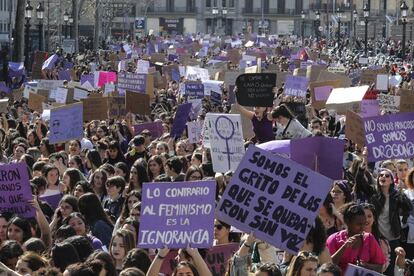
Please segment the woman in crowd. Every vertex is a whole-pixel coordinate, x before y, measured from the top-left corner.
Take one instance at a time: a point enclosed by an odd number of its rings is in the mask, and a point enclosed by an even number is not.
[[[72,212],[69,216],[64,219],[63,224],[64,225],[68,225],[72,227],[75,231],[76,235],[85,236],[88,238],[92,245],[95,250],[101,250],[103,249],[103,245],[101,241],[100,240],[89,233],[89,226],[88,226],[84,217],[81,213],[77,212]]]
[[[148,162],[148,175],[149,181],[153,182],[157,177],[165,173],[164,168],[163,162],[161,157],[157,155],[153,155],[155,156],[151,156]]]

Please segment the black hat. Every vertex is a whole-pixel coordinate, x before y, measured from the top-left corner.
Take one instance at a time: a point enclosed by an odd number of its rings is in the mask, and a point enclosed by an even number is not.
[[[136,146],[140,146],[144,144],[145,144],[145,139],[142,135],[138,135],[134,137],[132,141],[133,145]]]

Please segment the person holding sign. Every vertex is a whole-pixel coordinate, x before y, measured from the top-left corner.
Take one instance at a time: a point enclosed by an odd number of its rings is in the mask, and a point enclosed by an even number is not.
[[[303,126],[295,117],[289,108],[285,104],[281,104],[272,110],[271,117],[277,122],[278,128],[276,134],[276,139],[278,140],[293,139],[304,138],[312,136],[312,133]]]
[[[362,206],[351,203],[345,207],[343,215],[347,229],[333,234],[327,239],[327,246],[331,254],[333,263],[338,264],[344,273],[346,270],[349,263],[359,265],[368,269],[380,272],[385,262],[385,258],[377,241],[373,235],[363,231],[366,224],[365,212]]]

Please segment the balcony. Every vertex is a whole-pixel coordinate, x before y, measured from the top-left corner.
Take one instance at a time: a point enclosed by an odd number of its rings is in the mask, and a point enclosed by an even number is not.
[[[279,16],[292,16],[296,15],[300,16],[300,12],[302,11],[297,11],[294,9],[285,9],[283,10],[275,8],[271,8],[271,9],[264,10],[264,14],[267,15],[274,16],[278,15]],[[245,15],[258,16],[262,14],[262,9],[260,8],[252,8],[254,9],[247,8],[243,8],[242,11],[243,15]]]
[[[329,10],[331,13],[335,7],[335,9],[339,8],[343,11],[353,11],[355,8],[356,10],[356,5],[347,5],[343,4],[343,3],[338,5],[338,4],[334,6],[333,3],[328,3],[330,4],[324,3],[319,4],[313,3],[309,5],[309,10],[320,10],[321,12],[324,11]]]
[[[171,8],[160,6],[155,6],[153,7],[148,7],[147,13],[150,14],[164,14],[168,13],[185,14],[196,14],[198,10],[197,7],[169,7]]]

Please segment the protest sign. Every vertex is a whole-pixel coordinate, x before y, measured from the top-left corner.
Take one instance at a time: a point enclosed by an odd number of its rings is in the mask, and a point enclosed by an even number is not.
[[[244,143],[242,134],[241,117],[237,114],[206,113],[209,121],[209,138],[211,149],[211,154],[214,171],[224,173],[230,170],[234,171],[242,159],[245,152],[244,147]]]
[[[135,135],[142,134],[140,133],[144,130],[148,130],[151,132],[151,136],[153,140],[154,139],[161,137],[164,131],[163,130],[162,121],[156,121],[158,122],[153,122],[143,123],[136,125],[134,125],[134,133]]]
[[[115,83],[117,80],[117,76],[116,72],[113,72],[101,71],[96,73],[98,73],[98,76],[97,87],[101,87],[107,84],[111,83]],[[96,78],[96,75],[95,76]]]
[[[344,275],[345,276],[382,276],[383,274],[367,269],[363,267],[354,265],[349,263],[347,267],[347,269]]]
[[[388,115],[364,118],[365,139],[368,150],[368,161],[378,161],[390,159],[406,159],[414,156],[414,113],[398,113]]]
[[[386,74],[378,74],[376,77],[376,89],[380,91],[388,91],[388,75]]]
[[[204,85],[200,83],[186,83],[184,84],[185,88],[185,93],[189,98],[196,99],[200,99],[204,98]]]
[[[240,105],[247,106],[272,107],[273,103],[274,96],[273,89],[276,84],[276,74],[268,73],[256,73],[254,74],[243,74],[237,77],[236,83],[237,87],[237,95],[236,93],[237,100]]]
[[[185,128],[187,120],[188,117],[191,111],[192,104],[190,103],[185,103],[187,104],[182,104],[178,106],[174,119],[172,128],[170,133],[171,137],[180,137]]]
[[[381,68],[377,69],[365,69],[361,71],[361,82],[360,80],[361,85],[371,85],[376,82],[378,73],[379,74],[383,74],[386,73],[384,68]]]
[[[301,249],[327,194],[331,188],[332,180],[288,159],[275,155],[251,145],[248,149],[243,159],[227,187],[216,209],[216,217],[240,230],[248,233],[253,232],[255,237],[276,247],[285,250],[294,255]]]
[[[198,121],[194,121],[190,122],[187,122],[187,130],[189,142],[192,143],[196,144],[200,142],[201,139],[201,135],[203,126],[202,122]]]
[[[325,176],[335,180],[342,179],[342,174],[343,152],[345,141],[343,140],[325,137],[308,137],[310,138],[297,139],[293,139],[290,144],[290,158],[294,161],[307,167]]]
[[[378,100],[374,99],[364,99],[361,101],[360,112],[359,114],[363,117],[367,117],[378,116],[380,113],[379,105]]]
[[[126,91],[125,98],[126,111],[143,115],[149,115],[151,114],[150,101],[150,96],[146,94],[137,93],[128,91]]]
[[[63,87],[58,87],[56,90],[55,96],[54,97],[57,103],[60,103],[65,104],[67,100],[68,89]]]
[[[159,248],[166,246],[169,248],[184,248],[189,245],[195,248],[210,248],[213,244],[213,234],[215,197],[216,181],[196,181],[194,182],[176,182],[144,183],[143,186],[140,225],[138,241],[138,246],[142,248]]]
[[[248,118],[245,116],[241,116],[242,127],[243,131],[243,138],[246,139],[250,139],[255,136],[255,132],[254,134],[253,129],[252,121]],[[240,111],[238,111],[235,105],[232,105],[231,107],[230,114],[241,114]],[[253,111],[254,110],[250,107],[246,107],[249,111]]]
[[[414,92],[410,90],[405,89],[401,89],[403,90],[400,90],[400,112],[412,112],[414,109]]]
[[[84,99],[88,98],[89,93],[88,91],[78,87],[75,87],[74,90],[74,100],[79,101],[82,99]]]
[[[210,79],[209,73],[207,69],[191,66],[187,66],[186,68],[186,72],[185,77],[187,80],[198,81],[196,80],[206,81]]]
[[[26,163],[22,162],[20,163],[16,163],[4,165],[0,165],[1,176],[0,181],[0,213],[10,213],[22,217],[35,217],[35,209],[28,204],[28,200],[32,200],[33,198],[29,181],[28,170]]]
[[[326,101],[329,97],[330,94],[333,89],[333,88],[337,88],[340,87],[340,81],[338,80],[333,80],[331,81],[325,81],[311,82],[309,83],[309,87],[311,95],[312,102],[312,106],[317,109],[321,109],[325,107],[326,103]]]
[[[209,127],[211,124],[209,118],[206,116],[204,121],[203,122],[201,133],[202,143],[205,148],[209,148],[211,147],[210,140],[210,127]]]
[[[381,110],[387,113],[398,113],[400,110],[400,96],[396,96],[387,94],[380,93],[379,95],[378,93],[378,100]]]
[[[110,96],[112,97],[108,97],[108,105],[110,108],[108,112],[109,118],[116,118],[124,116],[127,114],[125,102],[125,97],[119,96]]]
[[[204,88],[204,95],[209,96],[211,95],[211,92],[215,92],[221,95],[222,93],[222,88],[224,83],[223,81],[209,80],[203,82]]]
[[[127,90],[133,92],[144,93],[144,95],[147,91],[146,89],[147,87],[147,74],[141,74],[124,72],[120,72],[118,75],[118,88],[121,89]]]
[[[56,89],[59,87],[62,87],[64,82],[63,80],[45,80],[41,79],[43,80],[39,80],[37,84],[37,89],[51,90]]]
[[[74,103],[76,104],[67,105],[60,107],[55,108],[50,111],[50,134],[49,139],[51,144],[54,144],[68,141],[72,139],[78,139],[83,137],[83,103]]]
[[[41,113],[43,111],[42,104],[43,103],[44,103],[46,99],[44,96],[34,93],[30,92],[29,97],[28,105],[29,109],[34,110],[32,111],[37,111]]]
[[[7,98],[3,99],[0,99],[0,113],[8,113],[8,111],[9,99]]]
[[[148,74],[148,68],[149,70],[150,65],[149,61],[145,60],[138,60],[137,65],[136,73],[143,74]]]
[[[41,69],[42,71],[42,66],[44,62],[47,58],[48,53],[46,52],[45,52],[38,51],[33,54],[34,55],[34,59],[32,67],[32,79],[40,79],[42,78],[42,74]]]
[[[349,109],[346,114],[346,119],[345,136],[359,146],[361,146],[365,145],[365,138],[363,120],[357,113],[353,112]]]
[[[338,114],[346,114],[347,110],[351,110],[355,112],[360,112],[360,103],[362,100],[369,87],[370,86],[357,86],[359,87],[339,88],[334,88],[331,92],[326,102],[326,108],[336,110]]]
[[[63,195],[64,194],[59,193],[57,194],[56,194],[45,196],[40,196],[39,198],[43,201],[45,201],[54,209],[58,208],[60,200],[62,199]]]
[[[306,94],[308,85],[308,80],[306,77],[298,76],[294,76],[288,75],[286,78],[284,90],[284,94],[290,96],[302,98],[306,98]]]
[[[104,120],[108,118],[108,101],[106,97],[98,96],[91,96],[85,99],[82,99],[83,105],[83,120],[85,121],[100,120]]]

